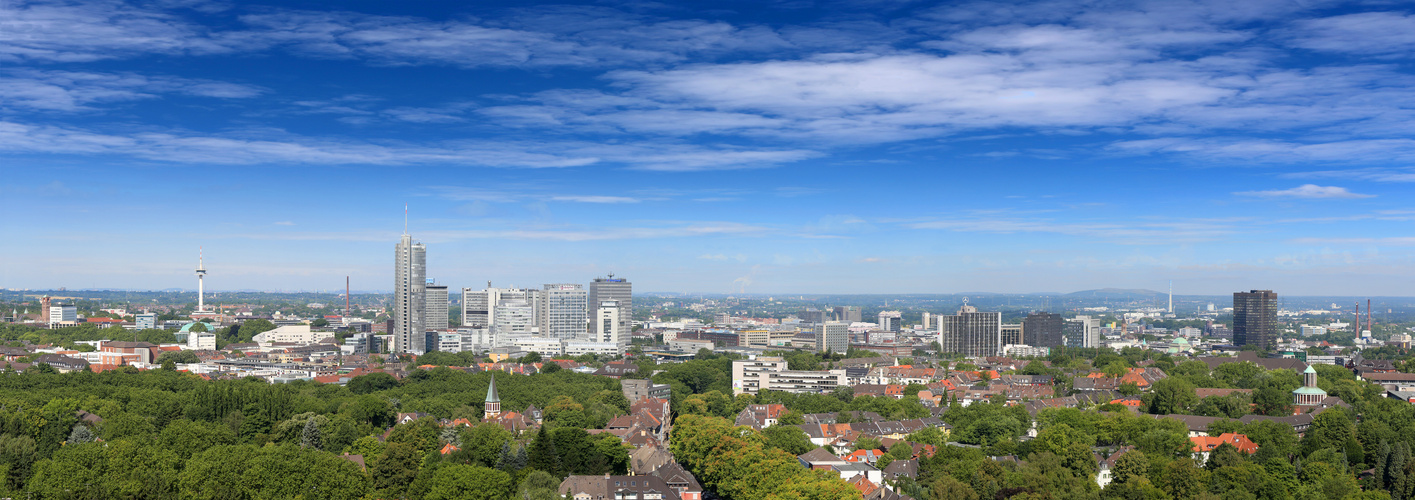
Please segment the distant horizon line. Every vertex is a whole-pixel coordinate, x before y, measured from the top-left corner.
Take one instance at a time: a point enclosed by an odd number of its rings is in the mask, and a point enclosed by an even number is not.
[[[731,297],[819,297],[849,295],[860,296],[912,296],[919,297],[940,296],[972,296],[985,297],[989,296],[1044,297],[1064,296],[1086,292],[1114,291],[1110,293],[1151,294],[1163,297],[1168,293],[1144,289],[1109,289],[1080,290],[1073,292],[984,292],[980,291],[960,292],[928,292],[868,293],[847,292],[825,293],[775,292],[670,292],[657,291],[635,292],[635,295],[648,295],[669,297],[696,296]],[[31,294],[43,292],[63,293],[68,292],[126,292],[149,293],[197,293],[196,289],[175,288],[154,289],[87,288],[66,290],[52,289],[24,289],[0,288],[0,292],[11,292]],[[206,290],[205,294],[226,293],[309,294],[343,295],[343,292],[319,290],[271,290],[237,289],[233,290]],[[1383,295],[1358,296],[1354,295],[1295,295],[1278,292],[1278,297],[1308,298],[1415,299],[1415,296]],[[1173,294],[1175,298],[1197,298],[1228,297],[1235,291],[1217,294]],[[378,295],[394,293],[390,290],[352,290],[352,294]],[[455,288],[448,286],[450,296]],[[458,296],[463,287],[456,287]]]

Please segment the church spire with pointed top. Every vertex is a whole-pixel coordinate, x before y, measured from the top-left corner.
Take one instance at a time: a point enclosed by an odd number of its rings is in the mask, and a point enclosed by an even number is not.
[[[500,403],[499,394],[496,387],[494,374],[492,374],[491,381],[489,386],[484,404],[484,417],[493,417],[500,414]]]

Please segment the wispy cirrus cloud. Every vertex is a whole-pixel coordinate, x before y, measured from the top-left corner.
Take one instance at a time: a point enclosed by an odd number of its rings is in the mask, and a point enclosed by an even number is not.
[[[418,238],[425,242],[442,243],[460,241],[509,240],[575,242],[728,236],[752,236],[772,234],[776,230],[767,226],[733,222],[664,222],[652,225],[593,227],[556,226],[548,227],[528,226],[470,230],[450,229],[423,231],[418,232]],[[221,235],[220,238],[264,240],[309,241],[343,241],[376,242],[396,239],[396,235],[382,231],[322,232],[281,231],[265,233],[233,233]]]
[[[1409,58],[1415,49],[1415,15],[1402,12],[1364,12],[1297,21],[1289,34],[1293,46],[1312,50],[1387,58]]]
[[[192,96],[231,99],[252,98],[267,92],[262,87],[235,83],[157,75],[144,75],[130,72],[112,73],[65,71],[27,70],[21,69],[0,72],[0,109],[22,109],[38,111],[63,111],[68,112],[92,110],[99,104],[152,99],[164,94],[178,94]]]
[[[1308,245],[1358,245],[1381,246],[1415,246],[1415,237],[1387,237],[1385,238],[1298,238],[1291,240],[1292,243]]]
[[[145,8],[119,1],[74,2],[66,1],[24,1],[0,3],[0,61],[85,62],[153,54],[209,54],[233,52],[232,47],[210,37],[206,28],[164,11]]]
[[[606,204],[614,204],[639,203],[641,200],[637,198],[618,196],[592,195],[560,195],[549,197],[554,201],[564,201],[585,203]]]
[[[512,168],[559,168],[601,165],[664,171],[688,171],[756,168],[794,162],[819,156],[815,151],[651,143],[604,144],[579,141],[446,141],[434,145],[314,138],[285,133],[256,136],[199,134],[183,131],[159,131],[117,134],[73,128],[0,121],[0,152],[87,155],[118,155],[147,160],[181,163],[210,163],[228,165],[267,164],[366,165],[443,165],[454,164]]]
[[[1333,186],[1321,186],[1313,184],[1306,184],[1294,188],[1278,190],[1248,191],[1233,193],[1240,196],[1267,198],[1323,199],[1351,199],[1372,198],[1376,195],[1354,193],[1343,187]]]
[[[994,233],[1048,233],[1104,239],[1122,244],[1143,245],[1162,244],[1180,241],[1210,241],[1228,237],[1239,231],[1240,220],[1231,219],[1151,220],[1073,222],[1054,218],[977,216],[960,218],[936,219],[903,223],[903,227],[914,229]]]
[[[1415,168],[1377,168],[1354,168],[1346,170],[1331,170],[1285,173],[1280,177],[1297,179],[1320,178],[1337,178],[1378,182],[1415,182]]]

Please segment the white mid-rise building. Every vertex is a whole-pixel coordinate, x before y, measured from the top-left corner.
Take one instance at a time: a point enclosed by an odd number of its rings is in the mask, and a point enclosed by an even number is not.
[[[883,311],[878,314],[878,327],[882,330],[897,332],[901,331],[902,311]]]
[[[438,343],[437,347],[437,351],[453,353],[462,352],[464,344],[462,334],[455,332],[442,332],[437,334]]]
[[[666,342],[670,351],[693,353],[697,353],[701,349],[707,349],[711,351],[715,346],[713,342],[709,340],[689,339],[675,339]]]
[[[49,324],[54,325],[64,323],[73,323],[77,322],[77,310],[75,305],[69,304],[54,304],[50,306],[49,319]]]
[[[815,326],[815,349],[821,352],[846,353],[849,347],[850,325],[844,322],[828,321]]]
[[[135,315],[135,328],[139,330],[150,329],[157,329],[157,319],[158,315],[155,313],[144,313]]]
[[[512,346],[526,352],[535,352],[545,356],[560,356],[564,351],[564,342],[558,339],[539,337],[518,337],[513,340]]]
[[[284,325],[268,331],[255,335],[252,340],[260,344],[289,343],[304,345],[313,344],[326,337],[331,335],[327,332],[313,332],[308,324],[304,324],[298,325]]]
[[[187,339],[187,348],[191,350],[217,350],[217,345],[216,334],[212,332],[203,332],[189,331]]]
[[[479,352],[498,347],[494,333],[494,329],[490,328],[460,328],[455,331],[460,337],[461,344],[460,351],[466,351]]]
[[[626,351],[630,337],[629,332],[625,331],[624,324],[620,322],[621,317],[619,303],[613,300],[601,301],[597,306],[593,320],[594,328],[591,337],[591,342],[614,344],[618,346],[617,353],[621,354]]]
[[[514,334],[531,333],[535,332],[535,309],[530,301],[523,299],[507,299],[499,301],[498,305],[493,310],[493,318],[490,327],[501,333]]]
[[[745,393],[755,394],[762,390],[770,390],[797,393],[822,393],[829,392],[840,386],[848,386],[849,382],[845,370],[800,371],[787,369],[787,362],[781,357],[759,357],[755,359],[732,361],[732,380],[734,395]]]
[[[617,343],[609,342],[564,342],[563,353],[566,356],[578,356],[586,354],[603,355],[615,355],[622,354],[621,346]]]

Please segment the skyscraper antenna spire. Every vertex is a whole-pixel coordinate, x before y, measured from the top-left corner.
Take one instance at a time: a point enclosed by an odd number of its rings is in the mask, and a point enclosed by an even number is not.
[[[405,204],[405,230],[403,234],[406,235],[408,234],[408,206],[409,205]]]

